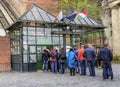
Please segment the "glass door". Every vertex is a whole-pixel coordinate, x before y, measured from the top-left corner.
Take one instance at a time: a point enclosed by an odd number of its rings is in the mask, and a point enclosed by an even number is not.
[[[36,62],[37,64],[36,52],[37,54],[36,50],[36,46],[34,45],[29,45],[29,60],[28,67],[28,71],[37,71],[37,65]]]
[[[37,45],[36,48],[37,52],[36,56],[37,60],[37,68],[38,70],[42,69],[43,64],[42,55],[44,49],[46,49],[46,46]]]

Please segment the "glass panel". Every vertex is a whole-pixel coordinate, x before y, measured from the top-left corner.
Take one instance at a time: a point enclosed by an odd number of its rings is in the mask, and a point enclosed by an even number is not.
[[[23,27],[23,35],[27,35],[27,27]]]
[[[36,20],[40,21],[44,21],[40,14],[38,12],[34,12],[33,14]]]
[[[23,53],[28,53],[28,45],[23,45]]]
[[[44,21],[50,21],[50,19],[49,19],[47,14],[45,13],[47,12],[43,12],[42,14],[41,12],[42,18],[43,16]]]
[[[45,48],[46,50],[46,46],[42,46],[41,48],[42,52]]]
[[[36,34],[39,36],[44,36],[44,33],[43,28],[37,28],[37,30]]]
[[[35,36],[28,36],[28,44],[35,44]]]
[[[86,17],[83,19],[87,21],[86,22],[90,25],[93,25],[93,23]]]
[[[59,37],[53,37],[53,42],[54,46],[56,43],[58,46],[59,42]]]
[[[36,58],[36,54],[30,54],[30,63],[33,63],[37,61]]]
[[[77,19],[75,20],[74,20],[76,24],[83,24]]]
[[[27,36],[23,36],[23,44],[27,44]]]
[[[40,61],[42,60],[42,53],[41,46],[37,46],[37,60]]]
[[[37,46],[37,54],[41,53],[42,52],[41,47],[42,46]]]
[[[98,23],[97,23],[93,20],[90,18],[88,19],[92,21],[92,23],[95,23],[93,24],[98,25]]]
[[[27,20],[35,20],[31,12],[30,11],[26,14]]]
[[[29,52],[32,53],[36,53],[36,49],[35,46],[30,46]]]
[[[45,28],[45,36],[51,36],[51,28]]]
[[[24,63],[28,63],[28,56],[29,55],[25,54],[23,56],[23,61]]]
[[[63,44],[63,37],[60,37],[60,44]]]
[[[55,17],[49,14],[48,13],[49,18],[53,21],[55,21]]]
[[[35,35],[35,27],[28,27],[28,35]]]
[[[82,20],[80,20],[76,19],[79,21],[83,24],[86,25],[88,25],[84,19]]]

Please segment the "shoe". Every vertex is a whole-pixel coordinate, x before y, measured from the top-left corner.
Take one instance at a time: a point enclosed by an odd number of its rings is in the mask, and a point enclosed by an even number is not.
[[[113,78],[110,79],[113,80]]]

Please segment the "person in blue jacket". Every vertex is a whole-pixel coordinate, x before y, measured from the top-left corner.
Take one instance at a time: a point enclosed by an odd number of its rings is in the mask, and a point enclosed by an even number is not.
[[[113,79],[113,75],[112,66],[111,62],[113,58],[113,55],[111,51],[108,47],[108,44],[105,44],[103,49],[101,50],[100,51],[100,57],[102,61],[103,73],[103,80],[108,79],[109,79],[109,76],[111,76],[111,81]]]
[[[91,78],[92,77],[97,76],[95,74],[94,61],[96,56],[93,46],[92,48],[92,44],[88,44],[88,49],[87,47],[83,53],[83,56],[86,57],[87,62],[89,71],[90,73]]]
[[[74,48],[70,48],[69,52],[68,53],[67,62],[68,60],[68,66],[70,70],[70,76],[74,75],[72,76],[74,76],[75,74],[76,62],[74,62],[78,60],[78,59],[73,49]]]

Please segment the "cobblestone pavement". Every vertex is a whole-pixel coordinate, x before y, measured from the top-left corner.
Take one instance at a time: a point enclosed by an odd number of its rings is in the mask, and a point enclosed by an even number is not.
[[[96,77],[93,78],[89,77],[88,68],[87,71],[87,75],[85,76],[81,76],[78,74],[74,75],[76,76],[71,76],[69,75],[69,71],[68,71],[64,74],[54,74],[50,72],[45,72],[41,71],[35,72],[31,72],[27,73],[29,72],[24,73],[16,72],[1,72],[0,75],[0,87],[120,87],[119,85],[120,83],[120,64],[114,64],[113,67],[114,76],[114,80],[111,81],[110,79],[108,80],[103,81],[102,76],[102,69],[97,69],[96,67]]]

